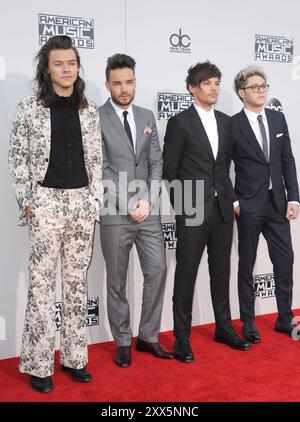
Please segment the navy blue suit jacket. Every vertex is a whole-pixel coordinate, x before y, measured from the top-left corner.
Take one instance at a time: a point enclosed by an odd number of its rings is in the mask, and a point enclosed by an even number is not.
[[[295,161],[293,156],[287,124],[283,113],[267,109],[265,111],[269,127],[270,141],[269,163],[266,159],[252,129],[244,110],[232,117],[228,135],[232,144],[232,156],[235,166],[236,179],[234,189],[242,210],[246,212],[256,212],[260,210],[264,204],[266,200],[271,178],[275,205],[278,211],[282,213],[286,212],[287,201],[299,201],[299,193]]]

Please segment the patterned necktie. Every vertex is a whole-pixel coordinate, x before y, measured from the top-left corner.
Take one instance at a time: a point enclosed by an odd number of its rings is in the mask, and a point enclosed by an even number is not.
[[[133,139],[131,131],[130,126],[127,119],[128,111],[124,111],[123,113],[124,119],[124,128],[131,143],[134,149],[133,140]]]
[[[258,119],[260,129],[262,138],[263,146],[263,152],[267,161],[269,161],[268,144],[266,132],[264,124],[262,119],[262,115],[258,115],[257,119]]]

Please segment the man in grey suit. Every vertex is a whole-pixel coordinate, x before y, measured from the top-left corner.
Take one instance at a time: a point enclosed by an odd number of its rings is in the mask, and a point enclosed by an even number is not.
[[[143,299],[136,349],[143,352],[149,352],[157,358],[173,358],[172,354],[162,349],[158,342],[166,274],[166,267],[164,243],[158,207],[158,202],[162,172],[162,154],[160,149],[155,120],[152,111],[132,105],[136,87],[135,72],[135,60],[124,54],[116,54],[108,58],[106,70],[106,86],[111,96],[99,110],[102,125],[103,147],[103,177],[106,181],[105,204],[101,217],[101,243],[107,271],[107,302],[108,316],[112,333],[117,345],[114,361],[119,367],[128,367],[131,363],[131,352],[132,334],[130,323],[129,303],[126,297],[126,285],[129,253],[135,242],[144,278]]]

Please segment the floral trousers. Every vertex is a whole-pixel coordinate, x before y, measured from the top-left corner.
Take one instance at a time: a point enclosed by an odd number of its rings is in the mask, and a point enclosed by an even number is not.
[[[21,372],[40,377],[52,376],[54,369],[55,335],[55,310],[57,265],[59,256],[61,260],[62,299],[62,306],[60,342],[60,361],[62,365],[77,369],[84,367],[88,360],[87,355],[86,315],[87,299],[87,282],[86,275],[92,253],[94,226],[97,211],[94,201],[89,192],[88,188],[72,189],[59,189],[39,187],[32,201],[33,210],[29,224],[30,255],[29,260],[29,289],[22,343],[19,368]]]

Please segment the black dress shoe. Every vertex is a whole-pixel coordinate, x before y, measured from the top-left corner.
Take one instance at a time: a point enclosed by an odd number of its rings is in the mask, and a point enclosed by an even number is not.
[[[52,381],[51,376],[50,376],[43,378],[31,375],[30,378],[32,388],[38,391],[43,393],[50,392],[53,390],[53,385]]]
[[[131,346],[121,346],[117,347],[114,359],[114,361],[117,365],[118,366],[123,368],[127,367],[131,365]]]
[[[175,356],[174,355],[173,353],[167,351],[160,347],[159,343],[153,343],[147,342],[142,340],[138,337],[136,341],[136,350],[142,352],[148,352],[152,354],[154,356],[161,359],[171,359]]]
[[[275,331],[283,333],[285,333],[291,337],[295,340],[299,340],[300,338],[300,330],[294,330],[297,326],[296,324],[290,323],[280,323],[276,322],[275,327]]]
[[[190,341],[188,339],[182,340],[176,339],[174,345],[174,358],[179,361],[185,363],[190,363],[194,362],[194,356],[190,345]]]
[[[254,322],[245,322],[242,329],[242,333],[244,338],[249,342],[257,344],[261,342],[260,334],[259,333]]]
[[[66,367],[62,365],[61,366],[62,370],[69,373],[72,379],[78,382],[90,382],[92,379],[91,375],[88,372],[85,368],[77,369]]]
[[[226,336],[220,336],[220,335],[216,333],[214,339],[217,342],[225,344],[234,349],[243,351],[251,349],[251,344],[248,342],[242,339],[235,334],[230,335]]]

